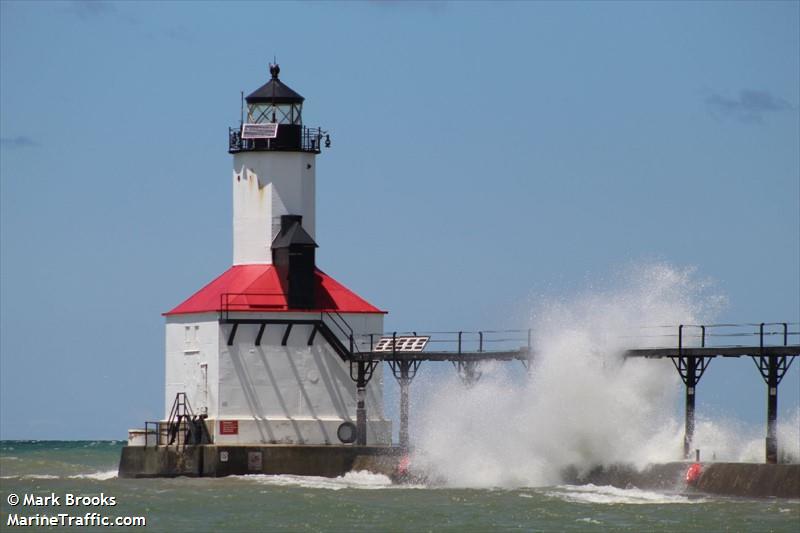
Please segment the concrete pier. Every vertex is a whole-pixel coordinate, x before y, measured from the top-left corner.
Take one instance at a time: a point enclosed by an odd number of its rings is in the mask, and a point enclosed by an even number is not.
[[[714,494],[750,497],[769,497],[800,498],[800,464],[760,464],[738,463],[714,463],[705,466],[697,486],[698,491]]]
[[[568,469],[562,474],[565,482],[573,484],[582,484],[609,485],[621,488],[633,487],[644,489],[683,492],[688,491],[718,495],[761,498],[766,497],[800,498],[800,464],[724,463],[702,463],[702,472],[696,486],[688,488],[685,481],[685,475],[692,462],[674,462],[651,465],[641,470],[629,465],[613,465],[595,468],[586,473],[580,473],[575,469]]]
[[[287,474],[332,477],[340,476],[350,471],[365,470],[379,474],[392,475],[400,458],[404,452],[400,447],[390,446],[298,445],[223,446],[211,445],[197,445],[184,448],[161,446],[127,446],[123,449],[119,467],[119,478],[175,477],[181,476],[194,477],[219,477],[231,475],[262,474]]]

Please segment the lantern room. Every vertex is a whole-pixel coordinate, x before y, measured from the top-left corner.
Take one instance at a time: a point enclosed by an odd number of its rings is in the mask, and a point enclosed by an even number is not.
[[[247,122],[252,124],[273,123],[281,125],[287,125],[302,126],[302,107],[304,98],[279,80],[280,67],[274,63],[270,68],[271,80],[246,97],[247,109]]]
[[[309,128],[303,125],[302,116],[304,98],[285,84],[279,79],[280,67],[273,63],[270,67],[271,79],[263,85],[243,99],[241,123],[238,128],[229,128],[229,153],[233,154],[241,152],[262,151],[284,151],[320,153],[321,146],[330,147],[330,137],[327,131],[317,128]],[[244,108],[245,102],[247,106],[246,117]]]

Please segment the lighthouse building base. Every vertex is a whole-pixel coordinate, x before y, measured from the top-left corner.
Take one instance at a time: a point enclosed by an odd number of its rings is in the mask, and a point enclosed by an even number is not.
[[[368,471],[389,476],[395,473],[398,462],[405,452],[403,448],[396,446],[310,445],[221,445],[214,444],[181,447],[169,446],[127,446],[123,448],[119,469],[119,478],[176,477],[180,476],[195,477],[221,477],[231,475],[266,474],[272,475],[287,474],[310,476],[337,477],[351,471]]]
[[[221,430],[228,421],[224,419],[209,419],[206,426],[213,428],[211,432],[213,443],[219,445],[275,444],[298,445],[326,445],[341,444],[336,432],[342,423],[348,421],[352,423],[356,421],[334,417],[328,418],[294,417],[270,417],[257,419],[252,418],[235,420],[237,434],[226,434]],[[383,419],[369,419],[366,428],[367,445],[388,446],[391,442],[392,421]]]

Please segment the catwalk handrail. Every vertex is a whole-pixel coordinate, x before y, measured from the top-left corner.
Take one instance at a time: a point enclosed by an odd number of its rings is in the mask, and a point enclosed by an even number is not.
[[[334,311],[326,312],[320,313],[320,319],[321,323],[327,325],[325,319],[326,315],[330,320],[348,341],[349,343],[349,352],[352,354],[360,351],[355,340],[353,329],[340,313]],[[334,331],[333,334],[338,336]]]
[[[360,347],[360,351],[353,354],[354,359],[365,361],[459,361],[500,360],[517,360],[528,361],[532,356],[532,335],[530,329],[500,330],[437,332],[415,331],[360,335],[355,344]],[[429,337],[425,350],[411,352],[397,350],[397,339],[404,336]],[[380,338],[392,338],[392,350],[376,352],[374,347]]]
[[[800,322],[760,322],[695,324],[691,323],[672,325],[642,325],[629,327],[628,334],[617,337],[631,340],[627,355],[646,350],[669,350],[677,346],[679,353],[686,349],[705,348],[765,348],[779,345],[770,341],[778,336],[784,347],[790,347],[790,341],[800,337]],[[501,329],[434,331],[404,330],[356,335],[343,316],[334,310],[322,310],[315,322],[326,323],[331,330],[338,330],[337,337],[345,339],[350,352],[363,356],[371,354],[376,343],[381,337],[420,336],[429,336],[426,348],[422,353],[435,352],[439,354],[461,354],[495,352],[505,357],[514,352],[533,353],[532,329]],[[224,293],[220,295],[220,318],[227,322],[252,322],[269,321],[257,318],[251,319],[231,318],[230,313],[239,311],[286,312],[291,311],[280,291],[261,292]],[[734,338],[738,340],[752,339],[752,343],[724,343],[719,341]],[[669,333],[643,333],[653,329],[658,330],[672,329]],[[653,339],[677,339],[677,341],[658,343]],[[386,351],[376,359],[387,359]],[[639,334],[629,334],[635,329],[641,330]],[[306,319],[297,322],[310,323]],[[733,350],[738,354],[742,350]]]
[[[626,335],[622,338],[637,339],[673,339],[677,338],[678,349],[697,347],[706,348],[764,347],[781,345],[790,346],[789,340],[800,336],[800,331],[789,330],[789,326],[799,325],[795,322],[765,322],[761,323],[723,324],[681,324],[670,326],[643,326],[639,329],[673,329],[675,333]],[[707,342],[711,339],[721,339],[724,338],[753,339],[751,344],[716,344],[710,347]],[[782,344],[770,343],[769,339],[779,337]],[[724,330],[715,334],[710,330]],[[663,348],[667,346],[659,345],[652,348]],[[754,330],[745,328],[758,328]]]

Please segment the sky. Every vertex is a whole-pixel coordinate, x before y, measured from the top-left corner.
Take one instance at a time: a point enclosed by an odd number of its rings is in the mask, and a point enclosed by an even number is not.
[[[226,129],[239,123],[240,91],[250,92],[268,80],[268,63],[278,58],[282,80],[305,97],[304,121],[331,130],[332,146],[317,159],[317,262],[325,271],[388,312],[386,330],[456,330],[527,327],[540,299],[565,298],[607,284],[629,266],[655,261],[693,270],[728,302],[713,319],[719,322],[799,322],[800,302],[800,2],[511,2],[274,2],[1,2],[0,10],[0,439],[125,439],[127,430],[162,415],[164,370],[164,321],[162,315],[230,266],[232,250],[230,171]],[[761,425],[765,419],[765,386],[750,360],[714,362],[698,388],[698,412]],[[780,412],[785,417],[800,405],[800,363],[794,364],[780,388]],[[394,407],[394,385],[388,385],[388,403]]]

